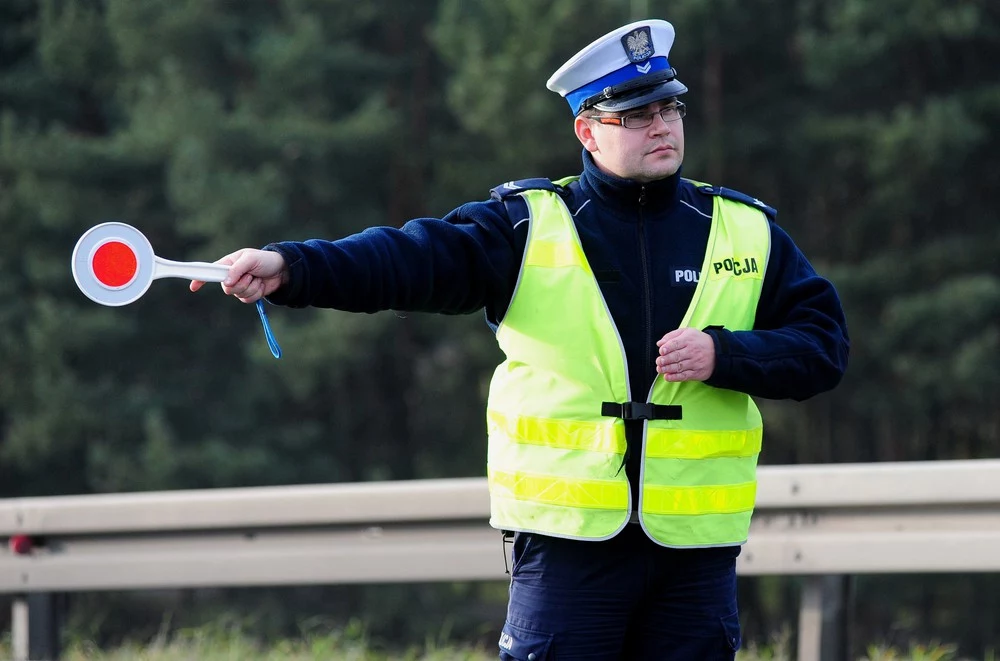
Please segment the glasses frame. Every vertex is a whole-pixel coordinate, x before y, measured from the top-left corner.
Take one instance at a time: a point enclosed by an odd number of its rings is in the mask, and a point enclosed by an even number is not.
[[[647,128],[652,125],[654,116],[658,114],[665,123],[669,123],[681,120],[686,116],[686,104],[678,101],[655,112],[645,112],[620,115],[592,115],[590,118],[595,120],[602,124],[620,126],[627,129],[640,129]],[[633,124],[630,120],[641,117],[648,117],[650,122],[639,125]],[[663,113],[677,111],[677,116],[668,118]]]

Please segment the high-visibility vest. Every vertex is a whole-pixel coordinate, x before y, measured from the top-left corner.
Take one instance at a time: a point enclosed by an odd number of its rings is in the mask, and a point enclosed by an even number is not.
[[[495,335],[507,358],[494,372],[488,400],[488,478],[491,500],[491,525],[502,530],[534,532],[571,539],[602,540],[614,536],[628,523],[634,506],[623,464],[626,444],[623,419],[608,414],[605,403],[630,402],[626,359],[620,336],[587,260],[570,213],[558,194],[543,189],[521,192],[530,209],[530,227],[519,279],[508,309]],[[646,404],[680,408],[680,419],[644,420],[639,519],[647,534],[660,544],[673,547],[706,547],[745,543],[756,492],[756,466],[762,438],[762,419],[750,396],[693,381],[672,383],[658,377],[636,409],[652,411]],[[764,213],[748,205],[716,196],[710,233],[699,280],[681,327],[721,326],[734,331],[752,329],[769,253],[770,229]]]

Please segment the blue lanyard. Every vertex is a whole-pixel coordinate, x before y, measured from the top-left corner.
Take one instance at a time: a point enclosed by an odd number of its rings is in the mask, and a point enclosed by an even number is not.
[[[281,350],[273,333],[264,306],[264,300],[260,299],[256,302],[256,306],[264,331],[265,337],[272,355],[278,360],[281,356]]]

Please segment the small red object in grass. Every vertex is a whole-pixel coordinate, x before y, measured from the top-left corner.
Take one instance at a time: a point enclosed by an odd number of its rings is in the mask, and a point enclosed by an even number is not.
[[[30,537],[26,535],[15,535],[10,538],[9,543],[9,547],[14,554],[21,555],[25,555],[30,554],[33,548],[33,543]]]

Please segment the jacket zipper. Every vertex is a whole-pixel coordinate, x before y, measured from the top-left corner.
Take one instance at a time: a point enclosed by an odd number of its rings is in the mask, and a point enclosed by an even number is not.
[[[639,207],[639,221],[638,225],[641,263],[642,267],[645,310],[645,326],[647,351],[653,351],[654,342],[652,336],[652,320],[653,316],[649,270],[643,211],[646,201],[646,189],[644,185],[640,189],[638,201]],[[655,363],[656,357],[654,353],[648,355],[649,364]]]

